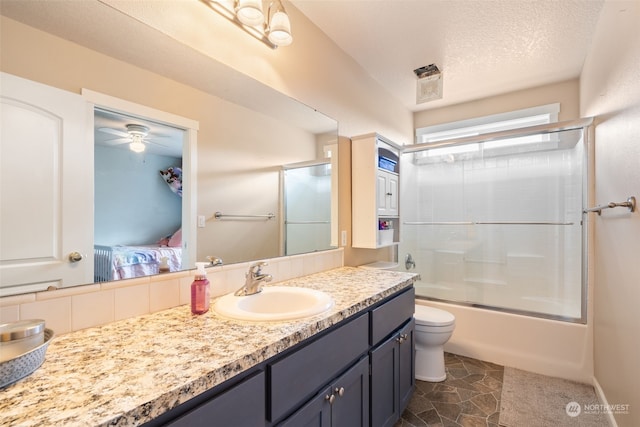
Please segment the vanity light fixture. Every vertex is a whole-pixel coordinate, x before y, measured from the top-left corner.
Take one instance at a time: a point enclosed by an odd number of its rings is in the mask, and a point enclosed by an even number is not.
[[[232,7],[229,1],[209,0],[200,0],[213,10],[274,50],[280,46],[286,46],[291,44],[293,40],[291,32],[291,26],[289,17],[283,5],[281,0],[276,0],[270,1],[265,14],[262,0],[234,0]]]

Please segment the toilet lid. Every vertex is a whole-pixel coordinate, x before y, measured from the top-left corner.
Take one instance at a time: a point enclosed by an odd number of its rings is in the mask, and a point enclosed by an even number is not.
[[[415,312],[414,316],[417,324],[428,326],[447,326],[453,324],[455,321],[455,316],[447,311],[431,307],[419,305],[415,305]]]

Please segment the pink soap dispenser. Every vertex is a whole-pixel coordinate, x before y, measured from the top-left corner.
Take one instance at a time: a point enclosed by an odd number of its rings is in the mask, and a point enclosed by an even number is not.
[[[209,310],[210,298],[210,283],[206,276],[205,266],[208,263],[200,262],[195,263],[197,270],[194,281],[191,286],[191,312],[194,314],[204,314]]]

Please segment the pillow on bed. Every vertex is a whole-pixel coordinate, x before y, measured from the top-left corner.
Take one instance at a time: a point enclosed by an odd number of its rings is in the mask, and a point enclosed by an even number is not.
[[[167,246],[172,247],[181,247],[182,243],[182,235],[181,228],[180,228],[170,237]]]
[[[159,170],[160,174],[171,190],[172,191],[179,196],[182,197],[182,172],[180,168],[176,167],[169,167],[165,170]]]

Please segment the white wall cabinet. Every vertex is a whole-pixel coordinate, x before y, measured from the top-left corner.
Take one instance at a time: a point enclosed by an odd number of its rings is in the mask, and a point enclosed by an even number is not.
[[[358,248],[378,248],[393,245],[399,243],[399,172],[399,147],[394,143],[376,133],[352,137],[352,246]]]

